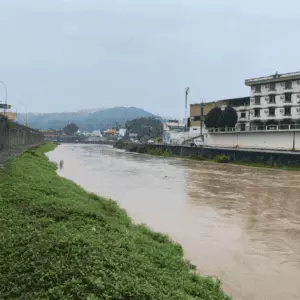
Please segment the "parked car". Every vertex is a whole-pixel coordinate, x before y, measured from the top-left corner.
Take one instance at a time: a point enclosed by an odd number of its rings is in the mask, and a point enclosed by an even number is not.
[[[148,144],[154,144],[154,141],[152,140],[148,140]]]

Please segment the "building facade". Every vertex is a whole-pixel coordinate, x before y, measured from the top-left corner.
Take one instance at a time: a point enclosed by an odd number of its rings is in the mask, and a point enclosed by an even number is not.
[[[274,124],[274,125],[298,123],[300,120],[300,72],[293,73],[281,74],[276,73],[275,75],[263,77],[248,79],[244,83],[251,88],[251,97],[249,110],[250,116],[250,122],[251,126],[266,124]]]
[[[250,102],[250,97],[239,97],[241,98],[224,99],[212,102],[207,103],[203,103],[203,114],[204,118],[211,109],[217,106],[224,110],[228,106],[233,107],[237,112],[238,119],[236,127],[237,128],[243,131],[248,129],[250,125],[250,114],[249,110]],[[201,131],[201,104],[200,103],[196,104],[190,104],[190,135],[199,136]],[[203,125],[202,132],[203,134],[207,132],[203,121]]]

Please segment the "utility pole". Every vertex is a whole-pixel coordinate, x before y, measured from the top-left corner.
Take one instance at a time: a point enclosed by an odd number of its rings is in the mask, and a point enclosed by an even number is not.
[[[203,137],[203,116],[204,110],[203,99],[202,97],[202,101],[200,105],[200,135],[202,140],[203,140],[202,135]]]
[[[185,92],[185,116],[186,128],[187,126],[187,103],[189,91],[190,88],[188,87],[186,87]]]

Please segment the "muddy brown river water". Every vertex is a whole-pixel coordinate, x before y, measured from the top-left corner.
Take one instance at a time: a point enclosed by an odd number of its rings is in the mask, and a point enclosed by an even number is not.
[[[146,223],[151,229],[168,234],[183,246],[186,258],[196,265],[200,273],[220,278],[225,291],[235,299],[264,300],[287,300],[300,299],[300,172],[282,171],[271,169],[262,169],[175,159],[166,159],[150,156],[123,152],[104,145],[78,145],[67,144],[59,146],[48,155],[51,160],[57,162],[64,159],[64,168],[59,171],[60,175],[76,182],[87,190],[116,200],[128,213],[134,221]]]

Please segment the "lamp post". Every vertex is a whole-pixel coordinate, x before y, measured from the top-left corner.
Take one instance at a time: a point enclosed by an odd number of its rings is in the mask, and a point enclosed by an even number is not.
[[[0,83],[4,86],[5,90],[5,105],[3,109],[4,113],[5,116],[6,114],[7,100],[7,88],[4,82],[0,81]]]

